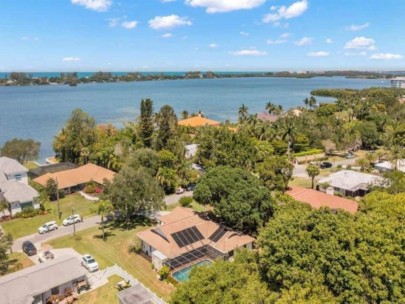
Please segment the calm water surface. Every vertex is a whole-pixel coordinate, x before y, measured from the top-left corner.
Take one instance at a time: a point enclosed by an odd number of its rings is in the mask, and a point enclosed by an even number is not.
[[[123,121],[134,120],[139,114],[139,103],[142,98],[151,98],[154,102],[154,107],[156,111],[165,104],[170,104],[178,114],[185,110],[190,112],[203,111],[209,118],[221,121],[230,120],[235,122],[240,105],[245,104],[251,113],[262,112],[267,101],[283,105],[287,108],[303,105],[302,100],[308,96],[311,90],[319,88],[348,88],[359,89],[369,87],[386,87],[390,85],[389,81],[379,80],[348,79],[341,77],[327,78],[323,76],[309,79],[279,78],[246,78],[157,81],[79,85],[78,87],[58,86],[0,87],[0,147],[6,141],[12,138],[32,138],[42,143],[40,160],[53,154],[52,147],[53,136],[61,129],[74,108],[81,108],[94,117],[98,123],[112,123],[121,127]]]

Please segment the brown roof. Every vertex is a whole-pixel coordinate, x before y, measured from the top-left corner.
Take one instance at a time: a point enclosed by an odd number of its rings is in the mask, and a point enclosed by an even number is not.
[[[58,183],[58,188],[63,189],[90,182],[91,181],[97,182],[99,184],[103,184],[104,179],[111,181],[115,174],[115,172],[93,164],[89,163],[85,165],[78,168],[62,171],[54,173],[48,173],[39,177],[33,180],[45,187],[46,187],[48,179],[57,179]]]
[[[358,203],[352,200],[347,199],[340,197],[324,193],[316,190],[303,188],[299,187],[293,187],[288,191],[286,193],[296,200],[302,202],[309,204],[312,207],[318,209],[322,207],[328,207],[332,209],[342,209],[351,213],[355,213],[358,208]]]
[[[178,125],[183,126],[196,127],[207,126],[219,126],[220,124],[220,122],[208,119],[201,116],[201,114],[197,114],[199,115],[193,117],[178,121]]]
[[[270,114],[266,112],[262,112],[257,114],[257,119],[264,121],[273,122],[277,121],[279,118],[279,116],[278,115]]]
[[[217,223],[202,217],[191,209],[181,207],[177,207],[169,214],[157,218],[163,223],[159,226],[137,233],[137,236],[170,259],[174,258],[182,254],[205,245],[209,245],[214,248],[224,253],[228,252],[253,242],[255,239],[247,235],[241,234],[234,231],[226,231],[222,237],[215,242],[208,238],[221,227]],[[195,226],[202,235],[203,239],[183,247],[179,247],[173,238],[172,234]]]

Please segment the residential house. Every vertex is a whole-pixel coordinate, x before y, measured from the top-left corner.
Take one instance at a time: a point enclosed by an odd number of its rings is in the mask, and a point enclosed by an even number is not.
[[[48,173],[54,173],[58,172],[77,168],[77,165],[74,164],[70,162],[63,162],[61,163],[50,164],[46,165],[40,166],[34,169],[29,170],[28,174],[30,178],[32,178],[33,179]]]
[[[100,185],[103,185],[105,180],[111,181],[116,173],[112,171],[94,164],[89,163],[85,165],[77,168],[57,172],[53,173],[47,173],[39,177],[34,179],[35,182],[45,187],[46,187],[48,180],[51,179],[57,181],[59,190],[64,190],[66,194],[82,190],[88,182],[94,182]]]
[[[386,173],[384,172],[389,172],[395,169],[403,172],[405,173],[405,159],[400,159],[396,161],[396,165],[394,169],[394,167],[392,162],[386,161],[379,163],[375,164],[374,167],[381,172]]]
[[[204,117],[203,118],[201,114],[197,114],[199,115],[182,120],[178,121],[178,125],[181,126],[195,127],[214,126],[220,126],[220,122],[208,119]]]
[[[327,207],[333,210],[341,209],[354,214],[358,209],[358,204],[356,201],[336,196],[326,193],[321,192],[316,190],[299,187],[293,187],[286,192],[286,193],[294,199],[301,202],[308,204],[313,208],[318,209],[322,207]]]
[[[253,237],[231,230],[212,221],[207,217],[188,208],[178,207],[168,214],[156,217],[160,224],[156,227],[137,233],[142,242],[142,252],[151,258],[155,269],[159,269],[165,265],[169,266],[172,270],[178,268],[187,264],[190,265],[202,260],[213,260],[217,258],[229,259],[234,255],[234,251],[239,248],[247,248],[251,249],[252,245],[255,240]]]
[[[371,187],[376,186],[383,186],[385,182],[384,178],[370,174],[348,170],[342,170],[335,173],[333,173],[329,176],[318,181],[317,184],[317,190],[324,192],[328,190],[330,194],[355,197],[359,196],[361,197],[365,195],[370,192]]]
[[[6,157],[0,157],[0,198],[5,200],[9,203],[8,213],[12,215],[21,212],[24,208],[31,207],[35,209],[40,209],[39,199],[39,193],[28,184],[28,175],[27,177],[28,170],[18,162],[16,160]]]
[[[64,256],[48,262],[33,266],[27,268],[2,277],[0,277],[0,303],[25,304],[29,304],[33,303],[38,304],[48,303],[48,299],[52,296],[59,297],[67,293],[76,291],[76,282],[87,282],[86,269],[80,265],[80,261],[76,257]]]

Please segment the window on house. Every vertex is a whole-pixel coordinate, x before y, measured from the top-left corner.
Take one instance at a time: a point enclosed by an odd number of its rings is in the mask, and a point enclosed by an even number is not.
[[[54,295],[59,295],[59,286],[57,287],[55,287],[51,289],[51,294]]]
[[[15,179],[18,181],[20,181],[22,178],[21,174],[17,174],[16,176],[15,174]]]

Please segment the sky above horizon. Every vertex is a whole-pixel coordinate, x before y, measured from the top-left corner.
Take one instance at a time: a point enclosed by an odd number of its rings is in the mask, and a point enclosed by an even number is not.
[[[287,70],[292,71],[321,70],[405,70],[405,47],[403,15],[405,11],[405,1],[379,0],[0,0],[0,72],[21,71],[186,71],[190,70],[237,71],[270,71]]]

